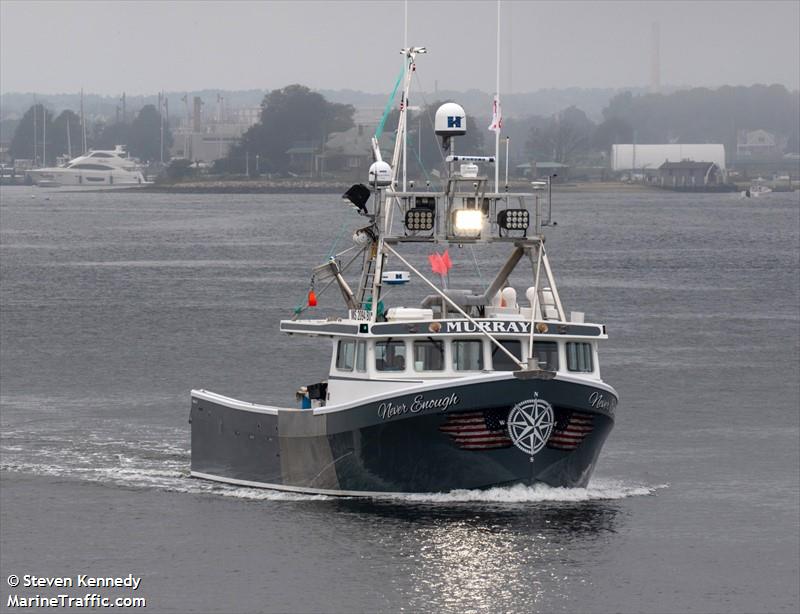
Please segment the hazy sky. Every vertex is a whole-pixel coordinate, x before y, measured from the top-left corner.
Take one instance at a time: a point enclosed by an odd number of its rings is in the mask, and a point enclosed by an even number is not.
[[[357,89],[374,92],[389,92],[402,62],[398,51],[403,45],[403,1],[196,2],[192,1],[122,2],[48,2],[0,0],[0,91],[49,93],[85,91],[106,94],[213,89],[270,89],[296,82],[323,89]],[[651,78],[652,22],[661,23],[661,84],[718,86],[724,84],[780,83],[797,90],[800,80],[800,0],[727,2],[723,1],[525,2],[502,1],[503,56],[501,91],[525,92],[542,88],[647,86]],[[417,60],[423,89],[468,89],[495,90],[495,1],[450,1],[442,2],[408,2],[409,43],[427,46],[430,54]]]

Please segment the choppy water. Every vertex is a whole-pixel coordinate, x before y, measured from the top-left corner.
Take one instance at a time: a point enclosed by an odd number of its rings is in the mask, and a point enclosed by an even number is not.
[[[140,571],[151,611],[454,611],[793,612],[800,607],[798,594],[800,487],[800,322],[798,292],[800,201],[797,193],[742,200],[734,195],[690,195],[655,192],[556,195],[556,227],[548,234],[548,247],[566,309],[587,311],[587,319],[607,322],[611,337],[601,352],[602,374],[621,394],[617,423],[588,489],[515,488],[408,496],[377,501],[294,495],[212,484],[188,478],[188,390],[196,386],[258,402],[291,404],[295,388],[325,371],[330,351],[324,342],[279,336],[276,325],[306,294],[310,268],[324,259],[335,241],[344,246],[359,219],[334,196],[223,196],[74,193],[5,187],[0,193],[0,428],[2,579],[9,573],[74,574],[77,566],[101,574]],[[454,249],[452,283],[477,284],[499,265],[501,252],[493,249],[476,273],[470,251]],[[386,297],[394,305],[425,292],[413,284]],[[322,297],[320,310],[339,307],[333,293]]]

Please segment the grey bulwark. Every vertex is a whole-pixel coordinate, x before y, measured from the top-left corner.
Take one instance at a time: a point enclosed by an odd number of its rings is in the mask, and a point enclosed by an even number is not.
[[[281,332],[294,333],[294,332],[311,334],[330,335],[330,336],[337,335],[357,335],[359,332],[359,324],[352,324],[333,322],[322,322],[318,324],[314,324],[291,321],[280,321],[280,328]]]

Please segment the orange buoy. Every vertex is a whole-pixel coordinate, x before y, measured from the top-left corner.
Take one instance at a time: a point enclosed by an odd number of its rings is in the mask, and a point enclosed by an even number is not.
[[[313,289],[309,291],[308,298],[308,305],[309,307],[313,307],[317,306],[317,298],[315,293]]]

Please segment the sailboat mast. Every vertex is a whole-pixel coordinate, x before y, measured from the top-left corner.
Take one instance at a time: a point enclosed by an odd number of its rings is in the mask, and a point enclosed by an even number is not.
[[[43,132],[42,155],[42,162],[44,166],[47,166],[46,155],[46,109],[43,103],[42,105],[43,117]]]
[[[402,170],[402,188],[405,193],[407,189],[407,121],[403,120],[403,128],[402,139],[403,143]],[[404,82],[406,86],[404,89],[402,105],[404,110],[404,114],[407,114],[407,109],[408,101],[407,97],[408,89],[408,80],[409,62],[407,58],[404,63]],[[404,49],[408,49],[408,0],[404,1]]]
[[[86,153],[87,149],[86,128],[84,113],[84,93],[82,87],[81,91],[80,108],[81,117],[82,137],[82,153]]]
[[[496,103],[499,111],[500,99],[500,12],[501,4],[499,0],[497,2],[497,23],[496,46],[496,87],[495,91]],[[495,174],[494,180],[495,192],[499,192],[499,162],[500,140],[500,128],[499,125],[495,131],[495,162],[494,166]]]
[[[33,117],[33,154],[34,164],[37,164],[37,149],[38,145],[37,140],[38,136],[37,127],[37,116],[38,112],[36,100],[34,96]]]

